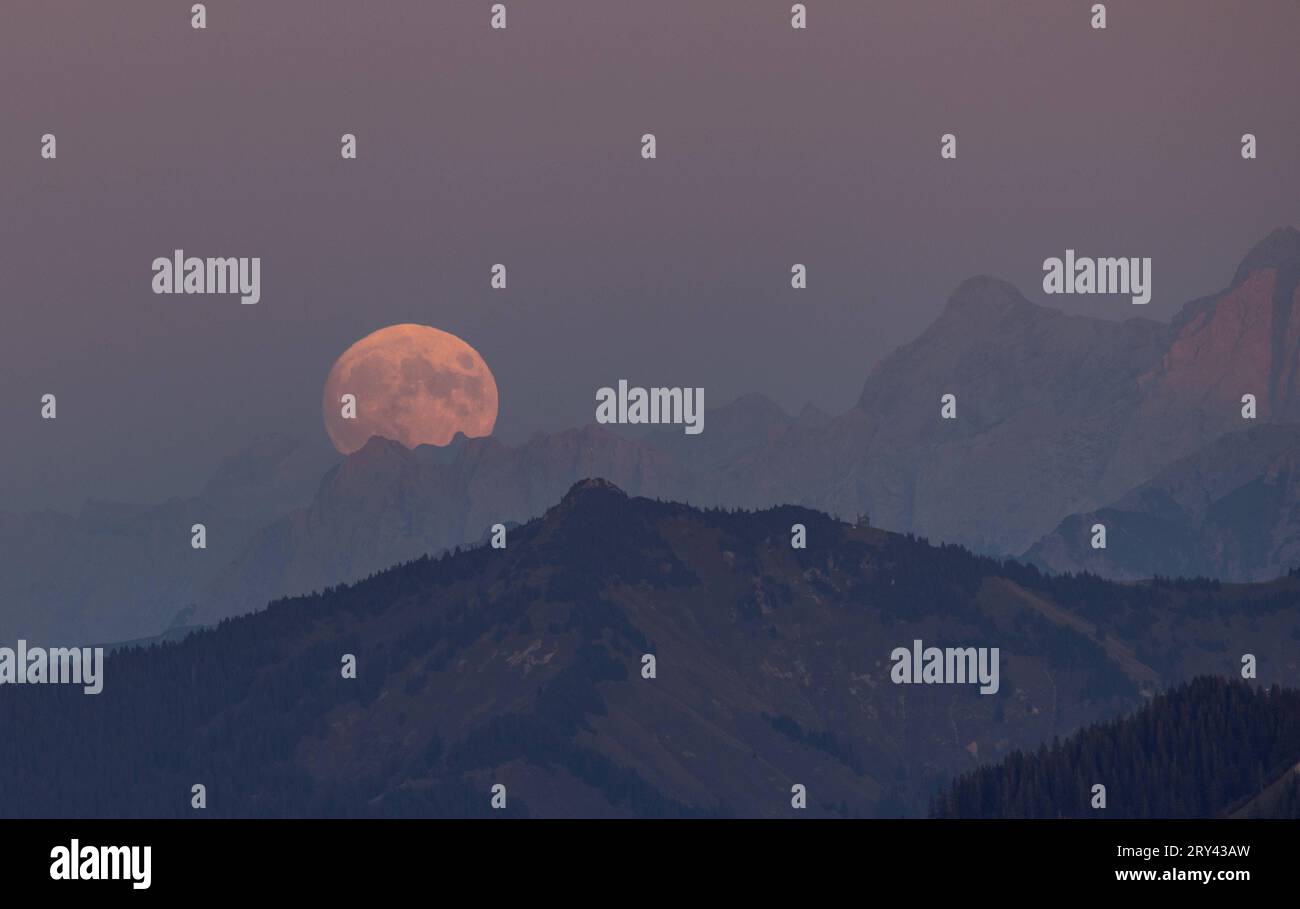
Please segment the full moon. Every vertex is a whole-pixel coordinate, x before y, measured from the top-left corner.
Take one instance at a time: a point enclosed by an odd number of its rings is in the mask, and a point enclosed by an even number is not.
[[[361,448],[371,436],[380,436],[413,448],[420,444],[447,445],[459,432],[473,438],[491,434],[498,414],[498,390],[493,374],[475,349],[455,335],[427,326],[407,323],[390,326],[371,333],[348,348],[334,364],[325,382],[322,405],[326,430],[336,448],[345,456]],[[348,418],[347,394],[355,397],[355,418]]]

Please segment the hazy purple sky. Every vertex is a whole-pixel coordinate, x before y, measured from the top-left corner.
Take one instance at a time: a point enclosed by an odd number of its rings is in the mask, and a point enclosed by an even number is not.
[[[809,0],[810,29],[792,31],[787,0],[508,0],[509,30],[491,31],[488,0],[211,0],[206,32],[189,28],[189,1],[5,0],[0,33],[0,273],[4,278],[0,330],[0,508],[77,507],[86,496],[150,501],[195,492],[219,460],[267,430],[307,435],[328,445],[318,413],[322,383],[335,357],[360,336],[392,322],[421,322],[458,334],[481,352],[499,381],[503,438],[592,421],[595,389],[625,377],[639,384],[704,386],[710,407],[758,390],[794,411],[808,401],[835,413],[854,403],[871,364],[931,322],[959,281],[977,272],[1001,275],[1041,302],[1041,261],[1072,246],[1084,254],[1153,257],[1154,299],[1143,309],[1117,297],[1053,297],[1053,305],[1112,318],[1167,318],[1185,301],[1225,286],[1242,254],[1274,227],[1300,222],[1299,5],[1292,0],[1111,0],[1106,31],[1089,28],[1089,1]],[[261,256],[262,302],[242,307],[234,297],[152,295],[150,262],[178,247],[198,256]],[[939,135],[957,133],[959,160],[939,160]],[[789,290],[791,263],[809,265],[809,290]],[[509,291],[488,289],[490,265],[509,266]],[[1259,160],[1240,160],[1240,134],[1259,135]],[[39,397],[58,394],[59,419],[39,420]],[[359,160],[339,158],[341,133],[359,136]],[[639,137],[657,133],[659,160],[640,160]],[[58,161],[40,160],[39,137],[58,135]]]

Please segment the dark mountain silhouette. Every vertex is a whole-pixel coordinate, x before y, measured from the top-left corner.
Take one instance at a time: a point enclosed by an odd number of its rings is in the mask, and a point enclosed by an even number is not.
[[[1071,817],[1173,818],[1234,816],[1300,818],[1300,691],[1278,688],[1258,688],[1242,682],[1202,677],[1160,696],[1134,715],[1090,727],[1065,740],[1042,745],[1032,753],[1015,752],[997,766],[981,768],[961,777],[936,798],[931,814],[942,817],[999,817],[1032,818]],[[1105,808],[1092,808],[1094,784],[1105,785]]]
[[[926,332],[870,369],[858,405],[834,418],[809,407],[794,418],[758,394],[708,412],[703,434],[688,436],[675,427],[630,438],[597,425],[536,436],[520,445],[459,437],[446,447],[409,450],[377,438],[316,481],[323,468],[300,475],[292,488],[315,487],[315,497],[231,494],[223,487],[152,508],[90,504],[79,518],[51,515],[0,516],[0,590],[6,604],[0,632],[52,640],[125,640],[157,634],[186,604],[197,604],[195,622],[206,625],[281,597],[355,580],[397,562],[478,540],[490,525],[534,518],[583,476],[604,475],[629,492],[711,506],[758,508],[786,502],[849,517],[868,512],[875,524],[995,554],[1024,553],[1072,515],[1090,515],[1242,426],[1241,396],[1256,395],[1260,424],[1300,424],[1300,318],[1292,319],[1300,276],[1300,232],[1290,228],[1273,232],[1245,256],[1225,291],[1188,304],[1170,325],[1139,318],[1120,322],[1072,315],[1032,303],[1009,284],[985,276],[964,281]],[[1070,559],[1073,536],[1034,555],[1046,564],[1145,576],[1147,565],[1203,576],[1222,568],[1231,577],[1257,578],[1288,564],[1290,516],[1272,515],[1265,530],[1249,517],[1229,524],[1183,527],[1177,539],[1193,541],[1179,555],[1163,520],[1129,526],[1123,564]],[[189,550],[185,533],[198,510],[220,526],[200,559]],[[1243,476],[1258,454],[1228,446],[1214,449],[1223,476]],[[958,419],[940,420],[940,396],[956,394]],[[1274,534],[1261,553],[1253,549],[1266,533]],[[242,477],[238,464],[222,476]]]
[[[515,449],[491,439],[458,440],[446,449],[399,450],[376,439],[325,480],[315,501],[266,529],[200,599],[203,621],[243,611],[271,598],[354,579],[387,564],[477,539],[492,522],[530,519],[582,476],[602,475],[632,492],[709,506],[757,508],[784,502],[849,516],[867,512],[879,526],[951,541],[991,554],[1023,552],[1070,515],[1099,508],[1223,435],[1242,429],[1241,394],[1256,394],[1261,422],[1300,421],[1294,371],[1300,360],[1300,320],[1289,319],[1300,275],[1300,233],[1290,228],[1273,232],[1244,258],[1226,291],[1191,303],[1168,325],[1137,318],[1122,322],[1071,315],[1031,303],[1009,284],[983,276],[960,285],[933,326],[871,370],[858,405],[834,419],[811,408],[793,419],[761,395],[749,395],[708,414],[704,434],[689,437],[676,428],[632,440],[597,426],[538,437]],[[957,395],[958,420],[940,420],[940,396]],[[1208,574],[1215,563],[1198,566],[1193,552],[1181,573]],[[1154,536],[1141,545],[1162,546]]]
[[[257,608],[274,598],[355,580],[394,564],[478,540],[493,523],[518,522],[540,514],[580,478],[593,475],[609,476],[633,493],[673,494],[684,499],[694,490],[686,469],[663,454],[598,426],[547,435],[542,433],[520,447],[510,447],[493,438],[467,439],[459,434],[449,446],[408,449],[396,442],[376,437],[326,475],[314,500],[261,530],[225,573],[199,595],[199,621],[208,622]]]
[[[964,770],[1135,707],[1149,694],[1199,673],[1236,673],[1242,652],[1257,655],[1261,682],[1296,685],[1300,577],[1238,587],[1207,582],[1116,584],[1089,577],[1048,577],[1037,570],[783,506],[753,513],[710,510],[632,497],[602,479],[579,482],[544,516],[510,531],[506,550],[482,546],[394,567],[357,584],[287,600],[175,642],[111,653],[99,696],[61,685],[0,689],[0,812],[18,815],[190,815],[191,786],[206,785],[209,815],[488,815],[491,785],[507,785],[507,815],[789,815],[792,785],[807,786],[809,815],[920,815],[939,786]],[[929,645],[1000,648],[1000,690],[985,696],[970,684],[895,685],[890,652],[919,638]],[[356,655],[357,679],[341,678],[343,655]],[[807,528],[807,549],[790,546],[795,522]],[[656,658],[656,678],[641,677],[645,653]]]
[[[1180,460],[1111,505],[1086,514],[1070,516],[1025,554],[1028,559],[1053,571],[1087,571],[1118,579],[1204,575],[1230,580],[1263,580],[1281,575],[1300,565],[1300,425],[1266,425],[1224,436],[1189,457]],[[1097,522],[1107,526],[1107,548],[1092,549],[1092,528]]]

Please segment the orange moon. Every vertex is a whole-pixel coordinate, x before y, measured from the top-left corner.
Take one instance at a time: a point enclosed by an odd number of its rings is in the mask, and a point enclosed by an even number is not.
[[[335,447],[345,456],[361,448],[371,436],[380,436],[413,448],[421,444],[448,445],[459,431],[469,437],[488,436],[493,430],[498,412],[498,389],[492,372],[476,350],[455,335],[427,326],[407,323],[386,327],[370,334],[353,344],[337,359],[325,382],[322,403],[325,427]],[[344,418],[344,395],[355,395],[355,418]]]

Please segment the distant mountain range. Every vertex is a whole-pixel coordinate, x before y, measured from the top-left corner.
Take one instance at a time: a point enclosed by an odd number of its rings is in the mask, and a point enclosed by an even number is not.
[[[578,483],[542,517],[510,531],[505,550],[483,546],[400,565],[361,582],[295,598],[170,643],[110,653],[99,696],[66,686],[29,686],[0,698],[0,812],[16,816],[191,816],[192,786],[206,786],[207,815],[492,815],[490,788],[507,787],[506,816],[791,816],[792,786],[806,786],[808,816],[922,815],[940,786],[966,771],[1138,706],[1151,694],[1200,674],[1236,675],[1243,652],[1256,656],[1261,684],[1300,685],[1300,576],[1250,586],[1199,582],[1119,584],[1088,577],[1050,577],[1029,566],[848,523],[796,506],[740,513],[634,498],[601,479]],[[994,695],[967,684],[894,684],[890,654],[918,640],[940,647],[998,647],[1001,684]],[[792,548],[792,525],[805,525],[807,549]],[[340,673],[347,654],[356,658],[355,680]],[[647,653],[655,658],[654,678],[642,676]]]
[[[289,438],[273,435],[258,439],[242,452],[223,461],[198,495],[150,506],[90,500],[76,516],[49,511],[21,514],[0,512],[0,641],[12,642],[21,636],[35,642],[60,644],[99,643],[157,635],[183,615],[192,614],[202,592],[221,574],[261,527],[313,497],[321,475],[337,457]],[[191,549],[191,527],[197,523],[206,525],[207,550]]]
[[[1093,726],[1067,739],[1028,753],[1015,752],[999,764],[963,775],[935,799],[933,814],[940,817],[1091,818],[1186,818],[1191,817],[1300,818],[1300,691],[1277,688],[1266,689],[1204,676],[1160,696],[1133,715]],[[1094,785],[1104,785],[1105,804],[1094,807]]]
[[[1121,322],[1070,315],[1031,303],[1009,285],[991,278],[972,278],[956,290],[939,319],[917,339],[873,368],[857,406],[834,418],[809,407],[793,418],[761,395],[750,395],[709,413],[703,435],[659,431],[634,441],[597,426],[536,437],[524,446],[508,447],[493,439],[457,440],[446,448],[409,450],[377,438],[324,480],[315,501],[266,529],[212,591],[199,612],[209,621],[257,607],[268,599],[360,577],[393,561],[475,540],[492,522],[532,518],[582,476],[605,476],[629,492],[699,504],[754,508],[788,501],[849,517],[866,513],[876,525],[964,545],[991,554],[1022,553],[1071,515],[1110,504],[1169,465],[1253,424],[1242,418],[1242,394],[1256,395],[1259,423],[1300,423],[1300,400],[1293,375],[1300,362],[1300,320],[1289,319],[1300,279],[1300,231],[1276,230],[1245,257],[1226,291],[1189,304],[1169,326],[1139,318]],[[1205,548],[1188,550],[1181,573],[1255,579],[1292,568],[1290,548],[1280,542],[1263,555],[1200,561]],[[1123,576],[1153,576],[1167,565],[1144,554],[1176,545],[1132,526],[1115,528],[1111,554],[1129,559]],[[1261,536],[1257,515],[1238,512],[1219,528],[1244,552]],[[1241,455],[1242,467],[1222,472],[1249,484],[1265,466],[1256,453],[1226,446],[1228,456]],[[958,419],[940,420],[940,396],[957,395]],[[1051,562],[1044,554],[1043,564],[1106,570],[1104,562]]]
[[[1200,576],[1260,580],[1278,576],[1300,564],[1300,425],[1266,425],[1224,436],[1199,451],[1171,465],[1111,505],[1088,513],[1070,516],[1025,554],[1028,559],[1052,571],[1088,571],[1115,579]],[[1099,522],[1107,528],[1106,549],[1093,549],[1091,528]]]
[[[0,637],[118,641],[158,634],[186,605],[195,604],[192,621],[205,624],[261,607],[271,599],[353,580],[399,561],[477,541],[491,524],[533,518],[582,477],[605,476],[629,492],[701,505],[754,508],[789,502],[964,546],[989,554],[1026,554],[1043,566],[1137,577],[1176,573],[1256,580],[1294,568],[1294,514],[1284,464],[1265,458],[1253,426],[1300,424],[1300,317],[1292,319],[1300,283],[1300,231],[1277,229],[1246,255],[1224,291],[1189,303],[1170,324],[1073,316],[1029,302],[1012,285],[984,276],[963,282],[927,331],[871,368],[857,405],[835,417],[810,407],[793,417],[757,394],[709,412],[703,435],[660,430],[634,440],[596,425],[536,436],[520,445],[459,437],[448,447],[411,450],[379,438],[325,472],[326,458],[289,478],[290,455],[284,455],[271,486],[256,481],[151,508],[88,504],[82,515],[0,515]],[[1110,509],[1109,547],[1098,559],[1080,532],[1101,509]],[[209,550],[198,555],[188,548],[188,529],[198,511],[209,517]],[[1210,477],[1198,494],[1193,478],[1178,479],[1176,463]],[[957,420],[940,419],[940,397],[957,396]],[[1255,395],[1259,417],[1243,420],[1241,397]],[[1184,498],[1214,497],[1189,511]],[[1250,496],[1284,496],[1259,507]]]

